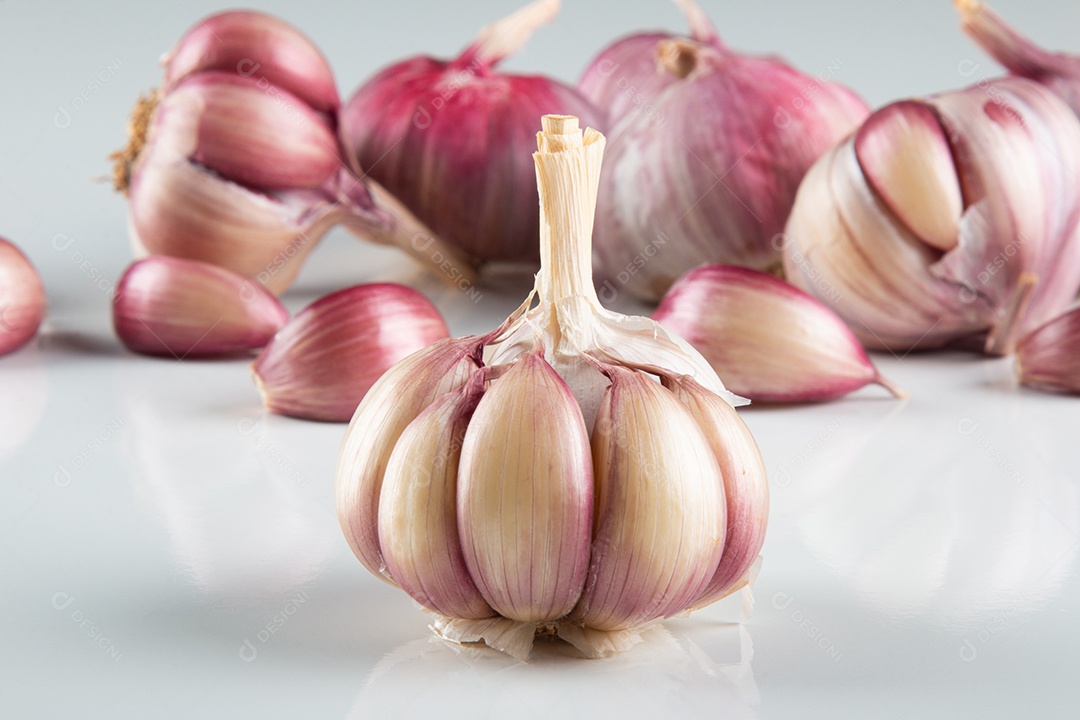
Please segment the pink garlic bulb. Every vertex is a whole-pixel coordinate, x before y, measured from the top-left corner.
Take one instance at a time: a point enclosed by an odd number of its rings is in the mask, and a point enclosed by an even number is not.
[[[536,261],[539,244],[538,195],[529,150],[535,143],[535,118],[545,113],[573,113],[590,125],[597,125],[598,115],[576,89],[547,77],[508,74],[495,70],[499,62],[516,51],[540,24],[550,21],[559,10],[559,0],[538,0],[487,27],[457,58],[447,61],[424,56],[410,58],[382,70],[358,89],[342,111],[342,132],[346,146],[372,179],[384,185],[450,244],[479,261]]]
[[[1012,74],[1040,82],[1057,94],[1080,116],[1080,56],[1048,51],[1040,47],[1018,33],[990,8],[978,0],[953,0],[960,14],[964,31],[988,53]],[[961,74],[970,74],[977,69],[977,64],[964,60],[957,68]]]
[[[1080,172],[1080,121],[1059,98],[1040,84],[1020,78],[1007,78],[923,99],[897,102],[876,111],[858,132],[821,157],[804,179],[786,229],[783,260],[789,281],[819,298],[838,313],[867,347],[897,351],[976,342],[989,354],[1008,354],[1017,337],[1065,309],[1080,287],[1080,199],[1074,187]]]
[[[45,296],[42,282],[34,267],[23,253],[12,243],[0,236],[0,355],[6,355],[25,345],[37,333],[45,314]]]
[[[782,231],[801,178],[819,156],[858,125],[868,115],[865,103],[849,89],[795,70],[777,58],[741,55],[721,42],[707,18],[691,0],[680,1],[692,26],[690,37],[652,33],[631,36],[618,41],[595,57],[579,81],[580,90],[607,116],[610,133],[596,216],[596,252],[601,272],[637,297],[656,301],[683,272],[703,263],[733,264],[764,270],[779,266],[779,249],[772,239]]]
[[[395,245],[432,266],[453,282],[469,284],[473,272],[466,263],[377,184],[361,179],[342,154],[337,133],[338,98],[329,65],[308,39],[283,21],[256,12],[228,12],[208,18],[189,32],[166,59],[165,85],[151,97],[140,100],[132,116],[128,147],[116,155],[115,184],[130,196],[129,223],[137,255],[162,254],[212,263],[256,279],[278,293],[291,283],[308,253],[329,228],[339,223],[372,242]]]

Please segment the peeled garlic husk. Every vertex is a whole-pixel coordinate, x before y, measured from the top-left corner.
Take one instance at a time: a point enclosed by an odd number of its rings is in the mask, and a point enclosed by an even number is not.
[[[1076,306],[1036,328],[1019,341],[1016,348],[1016,371],[1020,383],[1039,390],[1071,394],[1080,394],[1080,306]]]
[[[343,441],[336,477],[338,519],[354,553],[372,573],[401,588],[436,617],[431,626],[440,637],[455,642],[480,641],[524,660],[537,635],[556,635],[593,658],[622,651],[639,641],[642,628],[745,588],[764,539],[768,500],[764,469],[756,444],[732,406],[737,402],[704,359],[683,340],[648,318],[623,316],[601,308],[592,282],[590,239],[605,138],[592,128],[582,133],[576,117],[545,115],[534,158],[541,208],[541,267],[533,292],[502,326],[483,336],[445,340],[408,357],[385,373],[359,405]]]
[[[803,402],[827,400],[840,397],[875,382],[899,397],[900,392],[876,370],[859,341],[839,317],[821,302],[774,276],[737,266],[709,265],[692,270],[673,285],[651,317],[692,344],[708,360],[730,390],[755,402]]]
[[[354,286],[330,294],[316,301],[300,312],[277,333],[251,365],[254,378],[267,410],[274,413],[308,419],[335,422],[348,422],[364,396],[385,371],[410,354],[448,336],[448,330],[439,312],[426,297],[411,288],[393,283],[373,283]]]
[[[0,355],[11,353],[29,342],[37,332],[45,315],[45,296],[43,284],[37,272],[26,256],[13,243],[0,236]]]
[[[263,347],[288,320],[288,313],[278,300],[260,284],[246,277],[209,263],[164,256],[155,256],[135,262],[124,273],[117,285],[112,304],[114,329],[125,346],[137,353],[177,358],[214,357],[239,353]]]
[[[1080,56],[1045,50],[1017,32],[986,4],[977,0],[953,0],[960,15],[964,31],[980,46],[1012,74],[1039,82],[1060,96],[1076,113],[1080,116]],[[963,74],[970,74],[978,69],[978,65],[970,61],[962,61],[957,70]]]
[[[705,14],[690,0],[680,1],[691,25],[690,37],[649,33],[621,39],[595,57],[579,82],[580,90],[608,115],[609,142],[596,217],[596,250],[601,272],[618,287],[646,300],[657,300],[681,274],[703,263],[735,264],[765,270],[780,266],[779,248],[771,241],[783,228],[802,177],[817,158],[858,125],[869,113],[866,104],[848,88],[798,71],[777,58],[743,55],[723,44]]]
[[[989,354],[1008,354],[1017,337],[1066,308],[1080,286],[1080,198],[1073,187],[1080,172],[1080,121],[1060,99],[1038,83],[1018,78],[1005,78],[924,99],[895,102],[875,112],[859,131],[821,157],[804,179],[782,239],[786,278],[834,309],[867,347],[897,351],[940,347],[952,343],[978,343]]]
[[[364,178],[342,152],[337,132],[338,97],[326,62],[308,39],[284,23],[257,13],[238,11],[213,16],[191,30],[166,59],[166,85],[138,103],[131,117],[128,147],[115,155],[115,185],[130,196],[129,224],[136,255],[163,254],[214,263],[258,280],[277,293],[289,285],[320,238],[338,223],[371,242],[397,246],[429,266],[453,285],[471,284],[474,273],[468,263],[380,187]]]
[[[453,60],[416,56],[384,68],[360,87],[342,109],[342,135],[351,154],[375,181],[383,185],[452,246],[479,261],[535,262],[538,245],[537,193],[528,150],[534,141],[536,117],[544,113],[572,113],[594,126],[601,117],[575,88],[546,76],[510,74],[499,70],[497,64],[520,49],[539,26],[552,20],[560,8],[560,0],[537,0],[484,28],[476,39]]]

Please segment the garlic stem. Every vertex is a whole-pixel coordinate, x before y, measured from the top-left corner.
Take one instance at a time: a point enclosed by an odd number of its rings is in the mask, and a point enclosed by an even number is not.
[[[551,22],[560,10],[560,0],[537,0],[486,26],[480,33],[474,42],[462,55],[458,61],[466,65],[473,61],[479,64],[491,67],[518,50],[523,46],[539,26]]]
[[[706,14],[694,0],[674,0],[687,18],[690,29],[690,37],[701,43],[711,45],[720,49],[724,47],[712,23]]]
[[[960,17],[963,30],[999,62],[1012,72],[1027,77],[1036,77],[1042,74],[1057,74],[1075,71],[1075,61],[1065,55],[1046,51],[1014,30],[993,10],[978,0],[953,0]]]

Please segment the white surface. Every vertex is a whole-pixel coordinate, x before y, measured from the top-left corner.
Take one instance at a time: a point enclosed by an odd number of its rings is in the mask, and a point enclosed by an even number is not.
[[[1015,389],[1009,362],[956,354],[876,358],[884,372],[913,395],[902,402],[871,388],[843,401],[810,407],[745,410],[772,477],[772,520],[753,618],[742,626],[724,624],[735,608],[714,608],[651,633],[649,641],[613,661],[576,661],[558,646],[543,646],[527,667],[484,652],[457,652],[428,638],[427,619],[403,594],[370,577],[346,548],[332,513],[331,478],[343,427],[264,416],[244,362],[168,362],[123,353],[108,327],[110,286],[128,261],[122,201],[87,180],[108,172],[102,157],[121,141],[126,106],[158,77],[151,61],[213,4],[201,2],[53,4],[9,1],[0,4],[0,65],[9,101],[0,124],[0,231],[24,247],[43,273],[51,300],[47,327],[35,345],[0,360],[0,714],[10,718],[436,717],[902,717],[1071,717],[1080,703],[1075,671],[1080,667],[1080,454],[1077,400]],[[983,76],[993,69],[958,33],[947,1],[887,3],[710,3],[709,10],[732,45],[781,51],[812,71],[841,57],[839,75],[874,101],[959,84],[957,62],[976,57]],[[323,45],[347,89],[384,61],[422,49],[448,53],[512,2],[427,6],[422,27],[410,28],[416,9],[356,3],[280,3],[266,7],[298,23]],[[520,294],[488,289],[477,304],[420,276],[408,261],[335,233],[317,253],[285,300],[292,310],[337,287],[372,279],[407,281],[433,296],[457,334],[489,328],[517,304]],[[576,2],[511,65],[534,71],[549,57],[552,71],[570,80],[601,43],[633,27],[682,26],[666,3],[640,3],[609,19],[597,4]],[[1011,1],[999,8],[1053,47],[1073,43],[1080,7]],[[75,109],[74,101],[102,71],[109,77]],[[53,124],[60,105],[70,111],[70,125]]]

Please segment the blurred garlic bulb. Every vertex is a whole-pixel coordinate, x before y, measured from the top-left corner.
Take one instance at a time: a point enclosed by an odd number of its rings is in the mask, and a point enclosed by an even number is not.
[[[756,446],[716,374],[692,347],[647,318],[621,316],[600,307],[591,279],[590,240],[604,138],[592,128],[582,133],[574,116],[544,116],[535,161],[541,208],[541,269],[532,295],[503,325],[485,336],[445,340],[410,356],[384,374],[358,406],[342,446],[337,475],[337,507],[341,525],[352,550],[370,571],[397,585],[438,617],[434,631],[455,642],[482,641],[515,657],[527,658],[535,634],[558,635],[591,657],[611,654],[634,645],[643,627],[716,600],[745,585],[764,539],[768,500],[763,464]]]
[[[253,278],[279,293],[294,279],[305,257],[329,228],[339,223],[372,242],[395,245],[435,268],[453,283],[469,282],[473,271],[380,186],[359,177],[343,156],[337,134],[338,99],[329,65],[308,39],[283,21],[254,12],[228,12],[209,18],[192,29],[166,59],[165,86],[137,104],[130,121],[128,147],[115,155],[115,186],[129,195],[129,224],[137,254],[164,254],[212,263]]]
[[[1080,116],[1080,56],[1048,51],[1040,47],[1018,33],[988,6],[978,0],[953,0],[962,19],[963,30],[990,55],[1008,69],[1011,74],[1031,79],[1041,83],[1056,93]],[[968,67],[962,66],[959,71],[964,72]]]
[[[400,61],[380,71],[360,87],[342,110],[342,133],[347,148],[375,181],[383,184],[452,246],[480,261],[536,261],[538,244],[537,193],[528,152],[534,141],[536,117],[545,113],[577,114],[588,125],[596,125],[600,117],[576,89],[543,75],[518,75],[498,71],[497,64],[517,51],[540,25],[551,21],[559,10],[560,0],[536,0],[483,29],[476,39],[451,61],[419,56]]]
[[[10,353],[28,343],[37,332],[45,315],[45,297],[44,288],[38,273],[24,254],[12,243],[0,236],[0,356]]]
[[[1073,187],[1080,174],[1080,123],[1067,106],[1045,87],[1025,79],[1007,78],[923,99],[897,102],[876,111],[856,133],[818,160],[803,182],[786,229],[784,260],[787,279],[834,308],[867,347],[898,351],[938,347],[954,342],[979,342],[989,354],[1009,353],[1017,337],[1064,309],[1080,288],[1080,198]]]
[[[649,300],[658,300],[679,275],[703,263],[735,264],[763,270],[780,266],[779,250],[771,241],[783,228],[802,177],[819,156],[858,125],[868,115],[865,103],[847,88],[800,72],[776,58],[741,55],[722,43],[706,16],[691,0],[679,0],[692,26],[690,37],[649,33],[621,39],[595,57],[578,83],[582,91],[608,117],[609,143],[596,217],[596,249],[602,272],[634,295]]]

